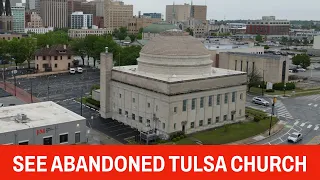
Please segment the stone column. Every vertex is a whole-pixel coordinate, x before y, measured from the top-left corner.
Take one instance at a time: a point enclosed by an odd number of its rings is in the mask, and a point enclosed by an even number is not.
[[[112,73],[113,63],[113,54],[108,52],[108,48],[106,46],[106,52],[101,53],[100,56],[100,116],[103,118],[111,118],[112,106],[110,101],[111,97],[111,90],[110,86]]]

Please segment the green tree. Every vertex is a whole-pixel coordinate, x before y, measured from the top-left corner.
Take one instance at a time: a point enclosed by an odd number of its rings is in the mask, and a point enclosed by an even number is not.
[[[83,59],[87,56],[85,46],[85,42],[83,38],[77,38],[79,39],[75,39],[71,42],[71,46],[72,50],[75,54],[75,55],[80,56],[82,60],[82,64],[84,65],[85,64],[84,61],[86,59]]]
[[[119,51],[116,53],[114,57],[115,65],[116,66],[136,65],[137,63],[137,59],[140,55],[141,47],[139,46],[129,46],[127,47],[120,47]]]
[[[128,36],[127,32],[127,28],[125,27],[120,27],[119,29],[115,29],[113,32],[113,36],[119,40],[123,40]]]
[[[26,56],[25,52],[27,51],[26,48],[23,43],[19,39],[15,38],[10,41],[9,40],[8,49],[9,47],[8,52],[10,54],[10,58],[13,60],[16,65],[16,70],[19,63],[20,64],[26,61]]]
[[[68,33],[64,32],[66,31],[59,30],[57,31],[51,31],[47,33],[43,34],[35,34],[31,37],[37,38],[37,47],[39,48],[46,47],[46,45],[53,46],[51,45],[64,44],[69,44],[69,40]]]
[[[96,61],[100,59],[100,54],[105,51],[105,47],[108,47],[108,43],[106,38],[99,36],[96,40],[93,45],[92,53],[92,57],[94,61],[94,68],[96,64]]]
[[[188,27],[186,30],[187,33],[188,31],[189,35],[193,36],[194,34],[193,30],[192,29]]]
[[[308,45],[309,43],[309,41],[305,38],[303,42],[304,45]]]
[[[262,42],[263,40],[262,41],[262,37],[259,33],[255,38],[256,41],[258,42]]]
[[[270,49],[271,48],[267,45],[265,45],[264,48],[266,50]]]
[[[30,63],[33,59],[34,60],[35,55],[36,47],[37,40],[36,39],[31,37],[26,37],[28,38],[23,38],[20,40],[21,50],[25,57],[25,61],[26,60],[28,64],[28,68],[30,69]]]
[[[97,41],[99,37],[95,35],[88,35],[90,36],[86,36],[84,40],[84,49],[86,56],[87,54],[88,62],[87,61],[89,67],[89,60],[91,56],[93,59],[95,51],[94,49],[95,47],[95,42]]]
[[[9,60],[8,57],[9,53],[8,55],[9,48],[9,44],[7,40],[0,40],[0,60],[4,60],[8,61]]]
[[[288,42],[288,38],[283,36],[281,39],[281,41],[284,45],[285,44]]]
[[[247,82],[248,92],[249,90],[249,93],[251,88],[261,84],[261,78],[262,78],[260,74],[257,69],[258,68],[253,67],[253,68],[250,72],[249,74],[248,72],[248,84]]]
[[[129,36],[131,40],[131,42],[134,42],[137,38],[137,36],[133,34],[129,35]]]
[[[310,66],[311,65],[311,61],[309,56],[306,54],[298,54],[292,58],[292,63],[297,66],[299,66],[299,64],[302,68],[306,68]]]

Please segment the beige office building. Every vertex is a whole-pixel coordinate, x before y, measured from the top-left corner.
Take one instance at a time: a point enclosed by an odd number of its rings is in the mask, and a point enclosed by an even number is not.
[[[42,19],[41,18],[36,12],[32,12],[30,15],[30,22],[27,23],[27,27],[30,28],[38,28],[43,27]]]
[[[155,18],[134,17],[130,19],[129,20],[127,24],[127,29],[129,34],[138,34],[139,30],[142,28],[144,28],[154,23],[156,23],[162,21],[162,20],[160,17],[159,19]]]
[[[255,68],[262,78],[264,77],[264,81],[274,83],[287,82],[289,73],[289,58],[287,57],[274,55],[260,54],[254,54],[234,52],[224,52],[220,54],[220,68],[228,69],[233,70],[245,72],[249,73]]]
[[[105,0],[104,17],[104,26],[109,29],[118,29],[121,27],[127,27],[127,24],[130,18],[131,19],[133,16],[133,5],[125,5],[124,2],[121,1]]]
[[[207,6],[203,5],[194,5],[186,4],[186,3],[182,5],[167,5],[166,8],[166,20],[167,22],[171,22],[175,21],[177,22],[182,21],[186,21],[190,19],[191,18],[202,21],[203,23],[206,22],[207,14]]]
[[[40,11],[40,15],[43,21],[43,25],[46,26],[58,28],[63,28],[68,27],[68,11],[67,0],[40,0],[40,7],[41,7]]]

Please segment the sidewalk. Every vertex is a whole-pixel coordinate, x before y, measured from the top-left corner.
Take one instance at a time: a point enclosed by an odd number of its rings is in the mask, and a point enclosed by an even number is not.
[[[22,78],[32,77],[47,76],[51,75],[60,74],[68,73],[70,71],[60,71],[56,72],[44,72],[32,74],[28,74],[20,75],[16,76],[17,79]],[[9,78],[12,79],[14,78]]]
[[[230,145],[249,145],[260,142],[261,141],[271,137],[275,135],[281,131],[285,126],[285,125],[280,119],[279,122],[272,127],[271,130],[271,134],[269,137],[269,130],[265,131],[265,132],[255,136],[245,139],[232,143],[227,144]]]
[[[16,87],[16,97],[22,101],[26,103],[31,103],[31,94],[30,94],[22,89],[18,87]],[[4,83],[2,82],[0,82],[0,88],[1,88],[7,92],[14,96],[15,94],[15,90],[14,85],[13,85],[10,83],[6,82],[6,89],[4,89]],[[33,96],[32,99],[33,99],[33,103],[39,102],[41,101],[37,99],[37,98]]]
[[[106,145],[104,144],[113,145],[119,145],[123,144],[114,139],[96,130],[92,129],[90,129],[90,134],[88,136],[88,144],[93,145]]]

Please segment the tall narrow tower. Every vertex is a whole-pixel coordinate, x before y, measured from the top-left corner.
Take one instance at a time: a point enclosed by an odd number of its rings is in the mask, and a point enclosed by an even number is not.
[[[12,16],[11,9],[11,7],[10,0],[6,0],[5,3],[5,8],[6,16]]]
[[[11,7],[10,0],[5,0],[5,7],[3,7],[3,0],[0,0],[0,32],[11,32],[12,30],[13,19],[11,11]]]
[[[4,12],[4,9],[2,0],[0,0],[0,16],[2,16]]]

